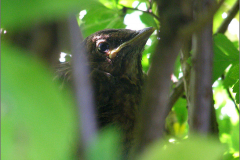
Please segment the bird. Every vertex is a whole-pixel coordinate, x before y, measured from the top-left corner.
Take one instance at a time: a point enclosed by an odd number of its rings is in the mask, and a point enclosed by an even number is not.
[[[107,29],[99,31],[89,36],[82,42],[86,49],[88,59],[88,63],[91,72],[90,76],[94,90],[96,106],[97,122],[99,128],[103,128],[110,125],[117,126],[123,135],[124,150],[127,152],[133,144],[134,136],[134,128],[143,91],[144,79],[144,75],[141,62],[142,58],[142,52],[144,51],[144,47],[148,39],[155,29],[152,26],[141,30],[119,29]],[[61,70],[62,74],[68,78],[66,79],[70,79],[71,71],[70,73],[71,68],[69,64],[66,65],[61,68],[66,68]]]

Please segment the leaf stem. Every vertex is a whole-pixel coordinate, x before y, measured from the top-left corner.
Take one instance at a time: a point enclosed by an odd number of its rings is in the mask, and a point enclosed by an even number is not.
[[[232,100],[236,109],[239,115],[239,109],[230,91],[228,87],[226,90],[230,99]]]

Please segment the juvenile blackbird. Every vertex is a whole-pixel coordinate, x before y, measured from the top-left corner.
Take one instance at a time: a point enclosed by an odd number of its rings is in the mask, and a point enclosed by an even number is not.
[[[136,116],[141,99],[143,81],[143,74],[141,62],[142,58],[142,54],[145,45],[148,39],[155,29],[151,27],[150,28],[146,28],[139,31],[135,31],[126,29],[108,29],[96,32],[85,39],[82,43],[85,44],[89,60],[89,64],[91,69],[91,77],[95,91],[96,107],[98,124],[100,128],[104,127],[110,124],[118,126],[120,130],[124,133],[123,141],[125,144],[126,151],[131,146],[133,138],[133,130]]]

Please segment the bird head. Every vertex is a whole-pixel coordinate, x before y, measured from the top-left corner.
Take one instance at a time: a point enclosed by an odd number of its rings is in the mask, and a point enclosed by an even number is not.
[[[142,67],[141,62],[143,49],[148,39],[153,32],[155,28],[150,27],[137,31],[126,29],[107,29],[99,31],[91,35],[84,40],[89,59],[91,68],[95,68],[102,71],[109,73],[115,76],[119,76],[126,75],[130,78],[137,75],[141,73],[142,75]]]

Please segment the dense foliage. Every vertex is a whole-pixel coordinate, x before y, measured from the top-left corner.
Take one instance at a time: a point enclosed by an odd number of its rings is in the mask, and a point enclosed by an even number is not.
[[[1,126],[2,132],[1,137],[2,141],[1,145],[2,151],[1,158],[10,160],[15,159],[76,159],[76,155],[78,144],[78,118],[72,93],[67,89],[60,89],[58,81],[52,81],[54,74],[50,72],[46,64],[41,59],[34,57],[32,53],[16,46],[5,40],[4,36],[12,32],[23,32],[34,26],[32,24],[46,23],[63,20],[67,18],[72,11],[78,12],[77,18],[79,25],[84,37],[85,37],[97,31],[107,28],[119,28],[140,29],[146,27],[154,27],[159,29],[160,24],[153,14],[157,14],[155,3],[151,6],[151,13],[146,10],[150,7],[147,0],[90,0],[86,1],[80,0],[53,0],[49,1],[45,0],[26,0],[22,1],[6,0],[2,0],[1,23],[1,57],[2,61],[1,68]],[[169,133],[165,140],[157,141],[153,144],[141,155],[139,155],[139,159],[159,159],[159,157],[164,157],[164,159],[194,159],[202,159],[206,160],[219,159],[219,155],[224,155],[224,159],[239,159],[239,36],[237,36],[239,14],[232,20],[225,34],[215,34],[218,28],[223,22],[226,15],[235,2],[234,0],[226,0],[220,8],[215,14],[213,24],[214,39],[213,83],[214,103],[219,131],[219,139],[223,145],[219,145],[216,139],[202,140],[197,135],[193,141],[187,141],[188,133],[188,124],[187,101],[184,96],[178,99],[173,108],[166,121],[166,127]],[[119,134],[112,129],[106,129],[98,135],[87,150],[87,158],[94,160],[99,159],[107,159],[112,160],[120,158]],[[145,48],[143,55],[142,63],[144,71],[147,72],[151,61],[151,57],[158,40],[157,34],[155,32],[151,37]],[[178,81],[182,76],[180,57],[176,61],[173,77],[173,81]],[[189,64],[192,65],[191,59],[189,59]]]

